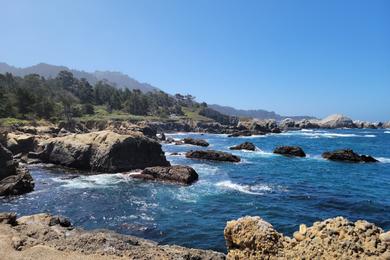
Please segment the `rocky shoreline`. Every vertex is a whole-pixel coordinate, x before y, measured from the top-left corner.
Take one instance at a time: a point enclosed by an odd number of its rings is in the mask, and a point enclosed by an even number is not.
[[[60,216],[53,216],[45,213],[17,218],[16,213],[0,213],[0,259],[189,259],[193,260],[246,259],[390,259],[390,231],[385,232],[380,228],[371,223],[361,220],[351,222],[344,218],[338,217],[314,223],[310,228],[302,224],[291,238],[276,231],[272,225],[259,217],[245,217],[227,222],[224,232],[228,252],[226,256],[222,253],[209,250],[194,249],[173,245],[160,245],[152,241],[127,235],[123,235],[107,230],[96,230],[88,231],[72,226],[70,220]]]

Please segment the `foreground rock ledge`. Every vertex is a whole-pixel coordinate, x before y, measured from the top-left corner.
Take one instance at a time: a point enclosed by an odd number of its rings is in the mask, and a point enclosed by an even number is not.
[[[382,229],[369,222],[363,220],[359,220],[354,223],[342,217],[338,217],[320,222],[315,222],[310,228],[302,224],[297,232],[290,238],[276,231],[271,224],[258,217],[244,217],[237,220],[227,222],[224,233],[228,249],[227,259],[390,259],[390,231],[385,233]]]
[[[138,133],[123,135],[110,131],[100,131],[84,134],[74,134],[62,137],[52,138],[45,141],[40,144],[42,151],[35,153],[30,153],[28,157],[37,158],[46,163],[51,163],[81,170],[89,170],[99,172],[122,172],[137,169],[142,169],[153,166],[170,166],[169,162],[167,161],[159,143]]]
[[[109,231],[102,230],[92,231],[87,231],[77,228],[72,227],[70,223],[67,219],[57,216],[53,216],[46,214],[40,214],[22,217],[16,220],[16,214],[4,213],[0,213],[0,259],[14,260],[19,259],[89,259],[93,260],[108,259],[192,259],[199,259],[220,260],[225,259],[225,255],[214,251],[193,249],[172,245],[159,245],[155,242],[139,238],[132,236],[122,235]]]
[[[154,167],[149,167],[145,169],[139,174],[132,175],[132,177],[147,180],[154,180],[166,182],[172,182],[187,185],[189,185],[198,180],[198,175],[192,167],[186,166],[174,165],[176,166],[162,167],[158,166]]]

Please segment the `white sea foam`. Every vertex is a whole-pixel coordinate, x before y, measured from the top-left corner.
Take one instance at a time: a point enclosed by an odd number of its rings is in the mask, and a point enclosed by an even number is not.
[[[316,138],[337,138],[342,137],[340,138],[361,137],[359,138],[366,137],[371,138],[377,136],[372,134],[361,135],[349,133],[334,133],[328,132],[321,130],[315,131],[311,130],[313,131],[293,131],[282,133],[279,135],[292,136],[303,136],[311,139]]]
[[[384,163],[390,163],[390,158],[382,157],[375,157],[375,160],[376,158],[379,162]]]
[[[233,190],[248,194],[257,195],[263,195],[264,193],[264,191],[270,191],[272,190],[269,186],[265,185],[244,185],[231,182],[233,181],[228,180],[227,181],[223,181],[216,183],[216,186],[219,187],[226,189]]]
[[[127,182],[132,179],[130,175],[135,175],[141,172],[132,172],[128,174],[117,173],[119,174],[100,174],[96,175],[80,176],[73,178],[54,178],[51,180],[58,182],[63,183],[62,187],[71,188],[77,188],[81,189],[88,188],[102,188],[117,184],[121,182]]]
[[[390,134],[390,131],[386,131],[383,133]]]
[[[373,138],[377,136],[373,134],[367,134],[363,136],[365,137],[369,137]]]

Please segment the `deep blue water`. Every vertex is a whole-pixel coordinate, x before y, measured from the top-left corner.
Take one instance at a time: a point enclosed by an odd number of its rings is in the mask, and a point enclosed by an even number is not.
[[[175,138],[183,138],[187,136],[206,139],[211,145],[209,149],[229,151],[228,147],[247,141],[253,142],[261,150],[254,152],[233,151],[234,154],[241,156],[242,162],[237,164],[229,163],[218,163],[187,159],[183,155],[171,156],[171,152],[184,152],[199,147],[167,145],[162,146],[172,164],[190,165],[196,169],[200,177],[198,182],[189,187],[136,180],[124,174],[108,174],[88,176],[80,176],[68,173],[56,168],[46,169],[36,165],[30,170],[37,184],[34,192],[18,197],[0,200],[0,211],[16,211],[19,215],[46,212],[63,215],[70,218],[74,224],[88,229],[107,228],[121,233],[132,234],[163,243],[225,251],[225,243],[223,233],[226,221],[247,215],[257,215],[272,223],[276,229],[289,235],[297,229],[300,222],[311,225],[314,221],[337,216],[344,216],[352,220],[365,219],[378,225],[386,230],[390,229],[390,130],[319,130],[290,132],[281,134],[255,137],[228,138],[224,135],[176,134],[171,136]],[[351,148],[359,153],[369,154],[379,159],[382,163],[370,164],[356,164],[332,162],[321,159],[322,152],[341,148]],[[306,158],[289,158],[272,154],[272,150],[279,145],[300,145],[309,156]]]

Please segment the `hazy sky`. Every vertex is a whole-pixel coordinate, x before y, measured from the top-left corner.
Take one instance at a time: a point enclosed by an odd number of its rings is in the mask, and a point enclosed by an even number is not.
[[[312,115],[321,117],[338,112],[356,118],[370,120],[390,120],[390,1],[370,0],[334,0],[312,1],[289,0],[249,1],[210,0],[97,1],[57,1],[53,0],[39,1],[0,0],[0,60],[16,66],[27,66],[42,62],[67,66],[88,71],[101,70],[112,70],[124,72],[141,81],[150,83],[170,93],[192,93],[198,100],[246,109],[257,108],[272,110],[284,115]]]

